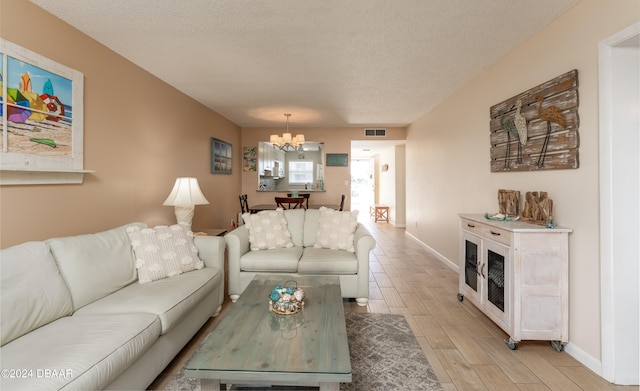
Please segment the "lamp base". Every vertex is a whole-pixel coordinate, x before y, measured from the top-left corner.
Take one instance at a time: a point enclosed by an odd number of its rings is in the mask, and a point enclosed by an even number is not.
[[[175,212],[177,223],[184,226],[189,230],[191,230],[191,225],[194,214],[195,206],[193,205],[175,205]]]

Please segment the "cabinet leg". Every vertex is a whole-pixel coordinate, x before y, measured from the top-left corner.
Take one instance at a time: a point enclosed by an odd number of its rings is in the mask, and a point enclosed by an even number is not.
[[[507,345],[511,350],[516,350],[517,348],[517,343],[510,337],[504,340]]]
[[[564,349],[564,344],[560,341],[551,341],[551,344],[552,348],[558,352],[562,352]]]

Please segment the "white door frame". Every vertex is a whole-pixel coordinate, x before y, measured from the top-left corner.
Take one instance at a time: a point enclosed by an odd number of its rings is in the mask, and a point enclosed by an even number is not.
[[[619,220],[623,206],[618,204],[620,179],[614,179],[620,172],[620,166],[630,163],[615,149],[614,131],[619,124],[616,110],[620,110],[620,99],[615,90],[617,73],[621,65],[629,72],[640,72],[640,65],[635,70],[637,60],[622,63],[618,62],[620,44],[633,37],[640,35],[640,21],[601,42],[599,46],[599,84],[600,98],[599,103],[600,127],[599,132],[600,172],[600,251],[601,275],[601,376],[608,381],[618,384],[638,384],[638,375],[640,368],[638,361],[638,310],[625,311],[625,305],[632,303],[638,307],[637,289],[639,278],[638,273],[624,274],[626,269],[639,262],[637,255],[640,251],[637,236],[640,213]],[[627,231],[635,232],[635,238],[631,238],[632,246],[619,246],[617,241],[628,243]],[[630,251],[636,258],[620,255]],[[637,154],[635,160],[631,159],[631,165],[638,165]],[[631,203],[637,206],[640,199],[632,199]],[[640,89],[640,85],[631,85],[628,87]],[[633,186],[623,182],[623,186]]]

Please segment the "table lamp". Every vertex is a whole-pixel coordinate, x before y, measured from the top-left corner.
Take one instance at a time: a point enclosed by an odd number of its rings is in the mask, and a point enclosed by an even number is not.
[[[196,178],[188,177],[181,177],[176,179],[174,186],[168,198],[164,201],[163,205],[168,206],[174,206],[176,218],[178,223],[185,226],[190,230],[191,228],[191,224],[194,213],[195,205],[209,204],[201,191]]]

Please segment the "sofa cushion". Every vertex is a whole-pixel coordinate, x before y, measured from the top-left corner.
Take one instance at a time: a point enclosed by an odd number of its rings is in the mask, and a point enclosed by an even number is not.
[[[246,271],[275,272],[296,272],[298,268],[298,262],[303,252],[303,247],[292,247],[284,249],[277,249],[261,251],[251,251],[243,255],[240,259],[240,271]]]
[[[76,314],[84,315],[91,314],[103,314],[136,313],[142,312],[154,314],[160,318],[162,328],[161,333],[165,334],[181,321],[216,287],[221,283],[223,276],[219,269],[206,267],[202,269],[179,275],[171,278],[158,280],[150,283],[144,284],[133,283],[126,287],[80,309]]]
[[[252,251],[265,250],[281,248],[288,248],[293,247],[290,231],[282,209],[280,208],[274,210],[267,210],[254,214],[246,213],[242,215],[249,232],[249,237],[250,247]]]
[[[305,247],[311,247],[315,245],[320,215],[320,211],[317,209],[307,209],[305,216],[303,231],[304,236],[303,245]]]
[[[48,246],[43,242],[29,242],[2,250],[0,254],[1,265],[0,272],[0,318],[1,346],[41,326],[72,313],[73,307],[70,293],[64,282]]]
[[[306,247],[298,265],[298,274],[329,274],[338,275],[357,274],[358,268],[358,261],[355,253],[341,250],[336,250],[320,248]]]
[[[178,224],[170,226],[158,226],[151,228],[129,227],[127,231],[136,259],[136,267],[138,271],[138,281],[142,284],[161,279],[178,275],[187,272],[203,268],[203,263],[198,257],[198,250],[194,243],[193,233]]]
[[[324,207],[319,208],[320,215],[317,228],[316,241],[313,247],[320,248],[324,248],[341,250],[345,250],[351,252],[355,252],[354,243],[354,234],[357,227],[357,221],[358,211],[338,211]]]
[[[304,246],[303,239],[304,232],[303,230],[306,219],[306,213],[308,212],[303,209],[289,209],[283,211],[285,217],[287,221],[288,228],[291,235],[292,242],[294,246],[298,246],[300,247]]]
[[[28,371],[34,375],[23,378],[0,378],[0,387],[3,391],[12,390],[57,390],[62,388],[82,390],[95,390],[102,389],[121,373],[135,362],[159,337],[161,328],[160,321],[154,314],[74,315],[61,318],[29,333],[0,348],[2,359],[2,368],[21,369]],[[56,370],[56,377],[51,371],[47,377],[45,370]]]
[[[50,239],[46,241],[49,246],[72,297],[74,308],[76,310],[117,290],[133,282],[137,279],[132,248],[125,229],[131,226],[145,227],[143,223],[133,223],[98,233]]]

